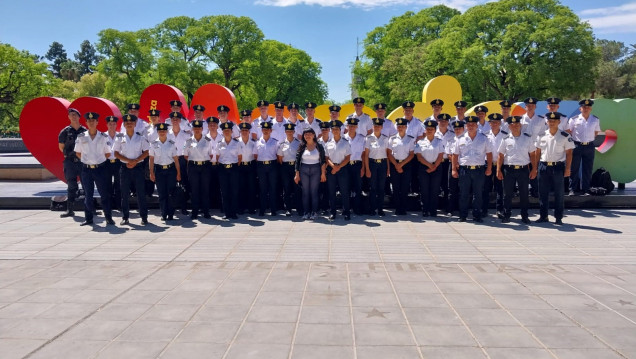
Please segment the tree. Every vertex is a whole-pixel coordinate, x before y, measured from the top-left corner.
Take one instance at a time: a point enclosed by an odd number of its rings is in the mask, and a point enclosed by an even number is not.
[[[462,85],[466,99],[474,102],[489,99],[507,99],[518,100],[526,96],[546,97],[552,95],[576,98],[583,95],[589,95],[594,86],[595,68],[599,54],[595,47],[591,27],[582,21],[567,7],[561,5],[555,0],[504,0],[472,7],[463,14],[452,18],[442,32],[440,39],[433,42],[426,50],[426,58],[421,67],[431,74],[443,72],[457,77]]]
[[[89,73],[93,73],[93,69],[96,64],[100,61],[100,57],[97,55],[96,50],[92,44],[88,40],[84,40],[80,45],[80,49],[74,54],[75,60],[81,65],[80,77],[84,75]]]
[[[68,60],[66,51],[64,49],[62,44],[55,41],[50,45],[49,49],[45,55],[45,58],[51,62],[52,62],[50,67],[52,72],[55,77],[60,78],[61,76],[61,72],[62,64]]]
[[[247,17],[237,17],[229,15],[220,15],[218,16],[208,16],[200,19],[201,26],[192,29],[190,35],[196,39],[195,47],[211,61],[216,65],[222,76],[223,85],[232,91],[240,95],[241,87],[251,80],[237,77],[237,72],[245,61],[255,56],[257,48],[263,38],[263,34],[254,21]]]
[[[616,98],[633,97],[636,93],[636,54],[621,42],[601,39],[595,42],[602,56],[597,67],[598,75],[595,84],[595,97]]]
[[[77,82],[79,81],[83,73],[82,65],[78,62],[70,60],[67,60],[61,64],[60,69],[60,79],[67,80]]]
[[[57,82],[49,70],[47,64],[39,61],[38,56],[29,53],[25,51],[20,51],[7,44],[0,44],[0,122],[3,128],[10,130],[17,130],[19,120],[19,116],[25,104],[32,99],[36,97],[48,95],[53,83]]]
[[[150,30],[140,30],[135,32],[107,29],[99,32],[99,39],[97,43],[97,50],[104,55],[105,59],[98,64],[97,69],[108,78],[104,95],[112,101],[118,104],[138,101],[141,93],[147,86],[155,82],[152,72],[155,61],[152,50],[154,43],[154,39]]]
[[[402,78],[405,73],[410,73],[411,68],[405,68],[401,63],[403,57],[407,55],[420,55],[428,44],[439,37],[441,32],[450,19],[460,14],[457,10],[439,4],[416,13],[409,11],[402,15],[391,19],[389,24],[376,28],[367,34],[364,44],[363,60],[354,64],[354,74],[357,80],[352,86],[357,90],[359,94],[372,102],[387,102],[390,107],[399,105],[406,99],[418,100],[421,96],[423,84],[415,84],[413,79],[405,82]],[[408,89],[403,86],[408,85]]]
[[[240,108],[251,107],[258,100],[264,98],[281,101],[303,103],[310,100],[321,104],[326,98],[327,92],[326,84],[320,78],[321,66],[317,63],[312,61],[311,57],[305,52],[274,40],[265,40],[259,47],[257,53],[254,57],[247,60],[240,70],[239,77],[252,80],[248,84],[252,91],[248,94],[244,91],[240,104]]]

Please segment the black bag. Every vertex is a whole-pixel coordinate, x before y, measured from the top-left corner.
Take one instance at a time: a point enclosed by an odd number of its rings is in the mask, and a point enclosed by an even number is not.
[[[51,198],[50,210],[53,211],[66,211],[67,209],[67,197],[65,196],[55,196]]]
[[[172,203],[173,207],[178,208],[185,208],[185,204],[187,200],[187,192],[185,187],[181,182],[177,182],[177,184],[172,194]]]
[[[614,190],[615,186],[612,181],[610,173],[602,167],[594,172],[591,179],[590,188],[603,188],[606,192],[598,195],[604,195],[609,193]],[[601,191],[597,191],[598,193],[603,192]],[[593,195],[593,191],[590,191]]]

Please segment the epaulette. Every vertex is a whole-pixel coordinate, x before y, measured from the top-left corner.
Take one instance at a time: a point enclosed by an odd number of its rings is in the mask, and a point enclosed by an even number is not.
[[[138,132],[135,132],[137,135],[142,136],[142,134]]]
[[[212,141],[213,140],[209,137],[207,136],[203,137],[208,141]]]
[[[107,137],[109,136],[107,134],[103,132],[99,132],[102,136]]]
[[[407,135],[407,137],[414,138],[415,138],[415,137],[411,135]]]
[[[176,143],[172,140],[168,140],[169,143],[174,144]]]
[[[380,138],[381,137],[388,137],[384,134],[381,134]]]
[[[501,130],[500,132],[504,134],[504,135],[508,135],[508,132]]]
[[[238,139],[234,138],[232,139],[237,142],[238,142]]]
[[[117,132],[116,137],[120,138],[124,137],[124,134],[122,133],[118,133]]]
[[[272,139],[278,142],[278,139],[273,137],[270,137],[270,139]]]
[[[571,136],[568,134],[570,133],[565,132],[567,131],[562,131],[559,133],[565,137]]]
[[[542,115],[538,115],[539,118],[546,118]]]
[[[525,136],[530,137],[531,137],[531,135],[527,133],[523,133]]]
[[[86,132],[82,132],[77,135],[78,138],[81,137],[85,136]]]

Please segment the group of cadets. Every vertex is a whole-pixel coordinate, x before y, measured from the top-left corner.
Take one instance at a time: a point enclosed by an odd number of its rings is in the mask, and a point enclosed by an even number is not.
[[[326,155],[327,175],[320,189],[321,207],[331,220],[337,217],[337,192],[341,194],[342,214],[349,221],[351,213],[384,216],[385,193],[391,193],[396,215],[406,215],[409,194],[418,193],[423,217],[437,217],[440,197],[442,211],[450,216],[458,209],[460,222],[465,222],[471,209],[474,222],[482,222],[488,213],[490,194],[494,190],[497,217],[505,223],[510,221],[512,197],[519,195],[521,221],[529,225],[528,196],[539,197],[540,215],[536,222],[548,222],[549,192],[555,192],[555,224],[562,224],[566,178],[571,176],[569,194],[584,193],[589,189],[594,155],[593,141],[600,130],[599,119],[590,114],[594,101],[586,99],[579,102],[581,114],[569,119],[558,111],[560,98],[547,98],[549,112],[544,117],[535,113],[538,100],[531,97],[524,100],[527,113],[522,116],[511,116],[511,101],[500,101],[501,112],[491,112],[484,106],[474,107],[475,116],[465,116],[467,102],[455,101],[455,117],[443,112],[444,100],[431,100],[433,115],[423,120],[413,117],[415,102],[407,101],[402,104],[403,116],[393,121],[386,118],[387,104],[377,103],[373,107],[377,117],[372,118],[363,112],[365,99],[358,97],[353,100],[355,112],[340,122],[340,106],[329,106],[330,118],[327,122],[315,118],[315,102],[304,103],[305,119],[299,116],[300,105],[274,101],[275,117],[268,116],[269,101],[262,100],[257,103],[260,116],[253,120],[251,110],[240,111],[241,123],[235,124],[228,119],[229,106],[217,106],[218,117],[203,118],[204,105],[193,105],[195,119],[190,122],[181,115],[181,101],[171,101],[171,113],[161,122],[159,109],[149,110],[149,124],[140,117],[138,104],[129,104],[120,132],[116,131],[118,117],[106,116],[107,132],[96,131],[100,115],[93,112],[84,113],[88,129],[80,126],[80,112],[72,108],[68,111],[70,123],[59,135],[60,149],[64,155],[64,172],[68,185],[67,211],[61,217],[73,216],[78,175],[85,191],[85,225],[93,224],[93,190],[97,185],[107,225],[114,224],[111,208],[121,208],[121,225],[129,224],[129,200],[131,192],[136,195],[142,225],[148,223],[147,197],[157,189],[163,222],[173,220],[176,206],[192,219],[211,218],[210,209],[216,205],[223,211],[223,219],[237,219],[238,214],[246,213],[276,216],[281,206],[288,217],[295,208],[299,215],[305,213],[300,198],[302,182],[298,182],[298,150],[303,130],[313,128]],[[178,183],[186,194],[179,203],[174,199]],[[363,208],[362,191],[368,192],[368,205]],[[188,197],[191,202],[191,213],[185,208]],[[289,119],[282,116],[286,107],[290,113]]]

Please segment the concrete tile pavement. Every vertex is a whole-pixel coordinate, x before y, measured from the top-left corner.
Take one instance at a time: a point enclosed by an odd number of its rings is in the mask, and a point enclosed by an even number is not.
[[[565,226],[544,225],[538,226],[502,225],[492,218],[483,225],[425,220],[412,215],[402,221],[358,218],[345,226],[343,222],[308,223],[284,220],[243,219],[235,223],[178,221],[167,227],[151,214],[151,227],[107,228],[99,220],[98,228],[79,227],[77,221],[58,219],[56,212],[26,211],[0,211],[0,352],[3,358],[108,358],[112,357],[299,358],[636,358],[636,211],[622,210],[569,211]]]

